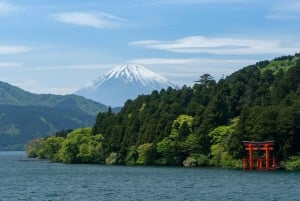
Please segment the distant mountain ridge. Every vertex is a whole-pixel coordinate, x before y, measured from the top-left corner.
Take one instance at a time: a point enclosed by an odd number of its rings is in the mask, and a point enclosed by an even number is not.
[[[142,94],[150,94],[154,90],[159,90],[170,87],[175,88],[178,87],[162,76],[158,74],[153,72],[142,66],[136,65],[119,65],[110,71],[98,80],[92,85],[79,90],[74,94],[80,95],[93,100],[98,101],[111,106],[115,107],[119,106],[123,106],[127,99],[133,99]]]
[[[90,115],[96,115],[100,111],[107,111],[107,106],[104,105],[98,102],[92,101],[93,100],[88,100],[80,96],[74,95],[64,95],[42,94],[36,94],[25,91],[19,88],[4,82],[0,82],[0,105],[7,105],[30,106],[43,106],[61,108],[75,110],[79,110]]]
[[[64,95],[66,96],[47,94],[35,94],[28,92],[4,82],[0,82],[0,150],[9,147],[12,149],[22,149],[24,144],[29,140],[34,138],[46,136],[63,129],[74,129],[76,128],[90,126],[94,123],[96,115],[100,112],[107,111],[107,106],[91,100],[86,99],[83,97],[75,95]]]

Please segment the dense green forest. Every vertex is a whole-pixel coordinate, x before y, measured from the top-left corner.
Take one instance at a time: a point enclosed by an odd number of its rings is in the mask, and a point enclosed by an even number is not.
[[[275,155],[278,161],[292,160],[294,166],[300,167],[299,159],[300,147],[300,53],[293,56],[285,56],[269,61],[262,61],[242,69],[225,78],[216,81],[208,74],[202,74],[192,87],[183,86],[180,90],[171,88],[154,91],[149,95],[141,95],[134,100],[128,100],[119,113],[114,113],[110,110],[103,113],[99,113],[93,128],[83,128],[72,131],[62,131],[51,137],[40,139],[30,142],[27,146],[27,154],[32,157],[47,158],[53,161],[68,163],[91,163],[141,165],[169,165],[202,166],[206,165],[228,167],[241,167],[241,159],[244,154],[242,144],[242,140],[252,140],[256,141],[275,140],[276,144]]]

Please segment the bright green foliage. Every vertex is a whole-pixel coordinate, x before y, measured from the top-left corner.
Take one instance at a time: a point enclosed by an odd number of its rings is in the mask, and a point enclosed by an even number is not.
[[[228,138],[232,137],[232,136],[234,133],[239,122],[239,118],[234,118],[233,120],[232,118],[230,125],[224,126],[225,125],[217,127],[212,131],[208,134],[211,139],[211,143],[214,144],[225,144],[227,139],[228,142]]]
[[[171,133],[169,137],[173,140],[176,141],[182,141],[186,139],[191,133],[192,135],[192,129],[193,117],[191,116],[185,115],[181,115],[178,117],[173,122]]]
[[[136,148],[136,146],[132,146],[129,150],[125,159],[125,164],[128,165],[135,165],[138,158],[137,146]]]
[[[38,152],[38,157],[42,159],[49,159],[53,161],[58,161],[59,159],[58,152],[62,145],[64,138],[60,137],[56,137],[52,136],[52,137],[47,138],[43,141],[41,141],[41,148]]]
[[[198,137],[193,133],[189,135],[188,135],[186,139],[180,143],[182,151],[188,155],[193,153],[197,153],[200,152],[200,145]]]
[[[168,165],[177,164],[179,163],[178,159],[179,160],[177,155],[178,145],[173,137],[167,137],[165,138],[157,144],[157,152],[161,154],[162,155],[162,159],[160,160],[163,166],[164,165]]]
[[[88,147],[83,146],[81,150],[80,149],[81,144],[86,144],[88,140],[86,135],[88,135],[91,130],[89,129],[81,128],[83,129],[78,129],[68,134],[62,145],[62,147],[59,151],[59,155],[62,162],[65,163],[75,163],[84,162],[85,158],[85,153],[80,153],[80,151],[89,151]]]
[[[89,135],[85,135],[82,139],[81,143],[79,143],[79,152],[76,156],[76,161],[78,161],[81,163],[99,163],[103,162],[104,158],[102,143],[103,139],[103,136],[100,134],[93,136]]]
[[[174,120],[173,124],[173,128],[176,129],[176,125],[178,125],[179,127],[183,127],[182,126],[185,122],[189,128],[192,126],[193,118],[192,116],[186,115],[181,115],[175,120]]]
[[[212,157],[209,162],[209,164],[213,166],[217,166],[229,168],[241,168],[242,166],[241,160],[234,159],[232,155],[231,155],[226,151],[224,146],[220,144],[216,144],[211,146],[211,153]]]
[[[300,156],[292,156],[294,157],[290,157],[284,164],[285,169],[292,171],[298,170],[299,172],[300,168]]]
[[[276,74],[281,70],[287,71],[287,70],[295,65],[298,58],[296,57],[290,56],[287,56],[283,57],[277,58],[270,62],[268,62],[268,64],[262,68],[261,67],[261,71],[262,73],[266,71],[266,70],[270,70],[274,72],[274,74]]]
[[[164,138],[164,139],[157,143],[157,152],[161,154],[162,158],[159,160],[160,164],[177,165],[182,164],[182,161],[187,157],[185,156],[190,154],[189,153],[198,148],[197,140],[196,136],[192,134],[192,127],[193,117],[186,115],[180,115],[173,123],[171,132],[169,136]]]
[[[36,140],[27,145],[26,149],[28,156],[32,157],[36,157],[50,160],[54,162],[73,163],[100,163],[104,161],[104,156],[102,142],[104,137],[100,134],[96,135],[92,135],[92,128],[81,128],[73,131],[68,134],[66,138],[53,136],[48,138]]]
[[[211,146],[211,153],[212,157],[209,162],[210,164],[211,165],[216,166],[220,166],[221,161],[221,157],[222,153],[226,150],[224,150],[224,146],[223,146],[220,144],[215,144]]]
[[[141,165],[150,165],[154,163],[155,157],[155,148],[153,144],[151,143],[145,143],[147,144],[143,144],[139,146],[138,146],[137,150],[138,154],[138,158],[136,162],[136,164]]]
[[[91,128],[81,128],[83,129],[78,129],[74,131],[69,134],[68,135],[65,141],[63,142],[62,147],[59,152],[60,156],[60,159],[65,163],[98,163],[103,161],[104,160],[103,149],[102,144],[103,136],[99,134],[94,136],[93,137]]]
[[[25,150],[28,157],[31,158],[38,158],[38,152],[42,147],[42,141],[44,140],[40,139],[37,139],[33,140],[26,144]]]
[[[84,142],[80,144],[79,148],[79,152],[76,156],[77,159],[76,160],[80,161],[82,163],[90,163],[88,162],[92,161],[93,153],[93,147],[89,145],[89,144],[88,140],[87,142]]]
[[[236,136],[234,136],[235,134],[236,128],[239,122],[239,118],[236,118],[232,120],[230,125],[226,126],[219,126],[209,133],[209,137],[211,138],[211,155],[210,164],[214,166],[231,167],[235,167],[237,163],[237,162],[229,152],[230,151],[229,146],[230,140]]]

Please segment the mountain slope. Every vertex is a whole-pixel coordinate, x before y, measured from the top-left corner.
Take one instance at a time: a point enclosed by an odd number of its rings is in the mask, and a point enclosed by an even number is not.
[[[107,105],[110,105],[114,107],[123,105],[127,99],[131,99],[135,98],[139,95],[144,94],[150,94],[154,90],[159,90],[170,87],[176,88],[177,87],[165,78],[149,70],[144,67],[135,65],[125,65],[123,66],[118,66],[113,69],[97,81],[91,86],[81,89],[74,94],[85,96],[84,97],[101,102]]]
[[[104,111],[108,110],[106,106],[100,103],[90,100],[88,100],[80,96],[74,95],[65,95],[39,94],[35,94],[28,92],[4,82],[0,82],[0,105],[7,105],[30,106],[45,106],[49,107],[69,109],[77,111],[79,110],[86,114],[93,115],[97,115],[98,112]]]
[[[0,82],[0,149],[5,149],[5,147],[12,147],[20,149],[28,141],[34,138],[46,136],[63,129],[74,129],[74,128],[90,126],[94,123],[95,116],[99,113],[107,110],[106,106],[97,102],[83,98],[84,97],[73,95],[66,95],[66,96],[46,94],[35,94],[27,92],[19,88],[3,82]]]
[[[40,106],[20,106],[4,105],[0,105],[0,150],[6,147],[13,147],[18,149],[22,149],[24,144],[32,139],[47,136],[52,134],[60,130],[65,129],[72,129],[82,127],[90,126],[94,121],[95,116],[88,115],[82,112],[78,112],[70,110]]]

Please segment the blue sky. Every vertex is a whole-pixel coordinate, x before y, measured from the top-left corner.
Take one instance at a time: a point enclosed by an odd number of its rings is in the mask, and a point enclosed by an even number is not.
[[[196,79],[203,73],[208,73],[217,79],[226,76],[243,67],[258,61],[300,52],[300,0],[287,0],[283,1],[275,0],[155,0],[93,0],[0,0],[0,80],[17,86],[35,93],[69,94],[89,84],[109,71],[112,67],[122,64],[137,64],[142,65],[155,72],[159,73],[181,87],[185,84],[191,86]]]

